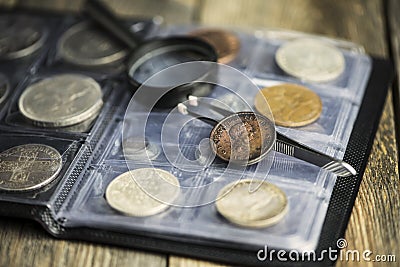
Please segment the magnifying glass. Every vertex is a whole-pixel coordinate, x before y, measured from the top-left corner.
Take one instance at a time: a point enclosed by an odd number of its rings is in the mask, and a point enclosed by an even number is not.
[[[133,86],[137,89],[150,77],[154,74],[168,67],[181,63],[193,61],[206,61],[217,62],[217,56],[216,52],[212,46],[198,38],[180,36],[148,40],[143,40],[134,35],[127,27],[121,23],[118,19],[110,10],[97,0],[90,0],[86,2],[85,11],[93,20],[99,24],[117,39],[131,49],[132,53],[129,58],[127,72],[129,79]],[[151,84],[145,84],[150,95],[154,91],[162,91],[166,92],[160,100],[156,103],[156,107],[163,108],[170,108],[175,106],[186,99],[188,95],[205,96],[209,94],[213,88],[212,84],[205,85],[198,83],[188,83],[182,86],[175,87],[174,78],[159,80]],[[215,75],[217,69],[206,67],[199,69],[199,73],[192,77],[187,77],[193,81],[209,76]],[[176,88],[170,91],[171,86]]]

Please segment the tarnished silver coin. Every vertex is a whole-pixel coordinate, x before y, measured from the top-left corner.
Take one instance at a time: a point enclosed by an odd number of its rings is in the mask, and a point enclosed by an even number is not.
[[[84,75],[70,74],[63,74],[50,77],[35,83],[26,88],[19,98],[18,106],[22,114],[29,119],[35,124],[39,126],[52,127],[60,127],[73,125],[84,121],[90,118],[100,110],[103,104],[102,97],[102,92],[98,83],[93,79]]]
[[[64,60],[70,63],[83,66],[101,66],[119,62],[127,56],[127,50],[125,49],[119,44],[113,40],[103,32],[95,28],[94,26],[87,22],[83,22],[73,26],[62,35],[58,43],[58,53]]]
[[[46,36],[44,28],[37,20],[24,16],[5,15],[0,17],[0,58],[7,59],[14,59],[27,56],[33,53],[43,46]]]
[[[241,180],[231,183],[222,188],[218,194],[216,202],[216,207],[219,213],[228,220],[238,225],[249,227],[265,227],[273,225],[279,222],[285,215],[288,209],[288,203],[287,198],[284,192],[276,186],[265,181],[248,179]]]
[[[61,156],[57,150],[49,146],[41,144],[26,144],[24,145],[16,146],[0,153],[0,190],[15,191],[26,191],[40,188],[46,185],[55,179],[59,173],[62,167],[62,160]]]
[[[329,43],[309,38],[304,38],[291,41],[284,44],[279,48],[275,55],[276,62],[280,68],[290,75],[309,81],[316,82],[326,82],[335,79],[341,75],[345,68],[345,60],[341,51]]]
[[[0,104],[6,99],[9,93],[9,89],[10,87],[8,81],[8,80],[4,75],[0,74]]]
[[[118,211],[131,216],[143,217],[153,215],[161,212],[167,209],[176,199],[180,193],[180,187],[178,179],[175,176],[168,172],[160,169],[152,168],[142,168],[123,173],[114,179],[108,186],[106,190],[106,199],[110,206]]]

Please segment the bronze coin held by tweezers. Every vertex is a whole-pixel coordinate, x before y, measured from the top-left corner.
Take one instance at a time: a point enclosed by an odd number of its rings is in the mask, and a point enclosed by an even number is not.
[[[231,115],[225,118],[216,125],[212,130],[210,135],[211,143],[211,147],[218,157],[225,161],[231,162],[240,165],[248,165],[256,163],[263,159],[272,148],[275,142],[276,135],[274,125],[269,119],[262,115],[256,114],[252,112],[240,112]]]
[[[200,29],[189,33],[189,35],[199,38],[207,42],[212,46],[213,46],[217,53],[218,57],[218,62],[221,63],[226,64],[234,60],[238,53],[240,49],[240,42],[237,36],[233,33],[228,31],[217,29]]]

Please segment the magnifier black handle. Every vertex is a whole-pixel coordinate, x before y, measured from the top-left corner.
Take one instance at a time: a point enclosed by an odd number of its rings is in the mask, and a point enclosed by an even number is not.
[[[132,50],[136,48],[142,41],[134,35],[104,4],[97,0],[87,0],[84,9],[87,14],[97,23],[105,29],[112,35],[123,43]]]

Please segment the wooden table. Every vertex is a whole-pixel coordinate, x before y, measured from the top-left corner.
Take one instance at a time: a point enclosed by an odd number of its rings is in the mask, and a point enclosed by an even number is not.
[[[228,1],[216,0],[142,0],[138,1],[120,0],[109,1],[110,5],[121,15],[126,16],[134,15],[147,16],[161,15],[167,23],[187,23],[192,22],[216,25],[235,25],[245,27],[276,27],[326,35],[332,37],[347,39],[363,45],[368,53],[381,56],[392,57],[400,67],[400,2],[395,0],[384,1],[374,0],[344,0],[340,1],[320,0],[293,1],[239,0]],[[399,122],[398,93],[398,82],[388,96],[368,164],[345,236],[348,242],[348,248],[361,250],[368,249],[377,254],[395,254],[398,261],[391,266],[398,266],[400,259],[400,203],[398,165],[398,152],[395,135],[395,117]],[[57,240],[48,235],[38,224],[30,221],[2,218],[0,222],[0,266],[119,266],[175,266],[220,266],[213,263],[170,255],[151,253],[122,248],[88,243]],[[5,5],[20,4],[24,6],[77,11],[83,5],[81,0],[60,1],[44,0],[22,0],[18,3],[14,0],[0,0]],[[343,265],[376,266],[371,263],[338,262],[339,267]]]

